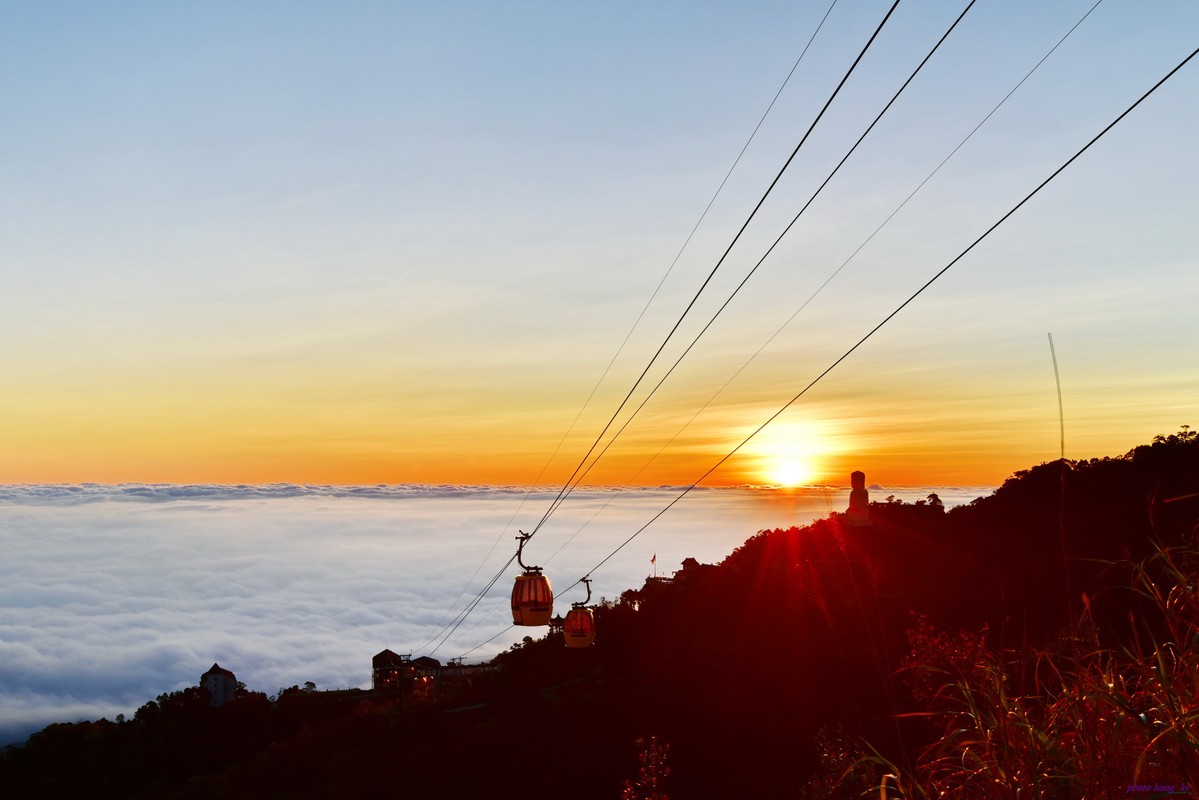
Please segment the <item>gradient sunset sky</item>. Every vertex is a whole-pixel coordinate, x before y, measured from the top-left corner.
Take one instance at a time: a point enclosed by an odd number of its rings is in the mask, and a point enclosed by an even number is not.
[[[594,397],[571,425],[827,9],[828,2],[689,3],[8,3],[0,11],[0,198],[0,482],[554,483],[563,481],[611,415],[891,4],[840,1]],[[1058,407],[1047,333],[1052,332],[1060,366],[1068,457],[1113,455],[1199,419],[1199,62],[1192,62],[705,482],[768,482],[790,460],[807,480],[842,484],[856,467],[880,484],[996,484],[1013,471],[1059,456]],[[1197,46],[1199,3],[1104,1],[946,165],[718,396],[713,396],[1095,3],[979,0],[939,52],[585,481],[606,484],[689,484],[790,399]],[[637,402],[692,339],[966,4],[904,0],[633,400]]]

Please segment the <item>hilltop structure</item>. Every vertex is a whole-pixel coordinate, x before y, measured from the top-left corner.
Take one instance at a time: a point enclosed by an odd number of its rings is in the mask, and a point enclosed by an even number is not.
[[[851,490],[848,508],[844,515],[845,521],[849,524],[859,526],[871,526],[869,507],[869,496],[865,483],[865,474],[861,471],[854,471],[851,475]]]
[[[397,654],[387,648],[372,658],[372,688],[377,691],[384,690],[402,691],[415,699],[431,699],[435,686],[442,674],[443,666],[438,660],[428,656],[412,658],[410,654],[403,655]]]
[[[217,708],[234,699],[237,687],[237,680],[234,673],[221,667],[215,662],[210,669],[200,677],[200,686],[209,692],[212,706]]]
[[[399,689],[403,684],[403,679],[409,676],[409,665],[410,657],[397,654],[389,649],[385,649],[372,658],[372,688],[376,690]]]

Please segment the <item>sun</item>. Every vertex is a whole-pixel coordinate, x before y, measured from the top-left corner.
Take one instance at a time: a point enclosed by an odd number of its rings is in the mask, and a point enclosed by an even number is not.
[[[744,454],[749,458],[744,470],[751,482],[787,488],[811,485],[821,479],[825,461],[831,449],[824,432],[811,423],[794,421],[770,426],[753,439]]]
[[[774,461],[768,468],[767,475],[770,483],[783,487],[790,488],[811,483],[816,476],[816,471],[810,464],[796,458],[781,457]]]

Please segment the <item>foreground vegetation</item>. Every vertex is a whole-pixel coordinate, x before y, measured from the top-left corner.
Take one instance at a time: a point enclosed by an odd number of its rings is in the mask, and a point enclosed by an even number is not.
[[[1199,786],[1199,549],[1192,544],[1162,549],[1130,568],[1134,589],[1147,603],[1148,613],[1130,618],[1130,638],[1104,647],[1085,598],[1083,616],[1049,647],[1035,650],[995,652],[985,648],[983,632],[950,634],[931,628],[923,618],[908,632],[912,647],[898,676],[925,710],[902,716],[923,719],[933,733],[910,761],[899,766],[866,743],[825,732],[820,738],[822,765],[806,789],[806,797],[952,798],[1097,798],[1132,795],[1153,797],[1194,796]]]
[[[453,797],[702,798],[710,797],[1053,798],[1144,796],[1195,785],[1199,732],[1199,441],[1187,428],[1115,458],[1045,464],[1016,474],[991,496],[949,511],[936,504],[872,503],[870,527],[847,526],[837,514],[807,527],[761,531],[717,565],[689,564],[669,581],[651,581],[600,605],[598,646],[571,652],[553,635],[517,646],[464,693],[419,704],[400,694],[290,690],[273,699],[248,691],[224,708],[209,708],[198,689],[162,696],[128,720],[52,725],[0,758],[0,796],[165,798],[374,796],[427,792]]]

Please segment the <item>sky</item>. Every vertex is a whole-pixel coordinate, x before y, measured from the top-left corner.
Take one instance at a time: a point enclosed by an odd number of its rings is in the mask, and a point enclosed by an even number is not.
[[[682,323],[668,334],[890,6],[886,2],[837,3],[673,268],[674,259],[827,10],[826,2],[488,3],[5,3],[0,13],[0,378],[0,483],[556,484],[566,479],[664,341],[663,353],[616,422],[619,429],[965,5],[907,0],[900,5]],[[1012,472],[1059,456],[1061,440],[1050,332],[1060,371],[1067,457],[1114,455],[1199,419],[1195,177],[1199,157],[1199,63],[1191,63],[710,476],[705,484],[844,482],[854,468],[885,484],[997,484]],[[1193,50],[1199,4],[1105,0],[855,257],[850,256],[1094,4],[981,0],[584,480],[595,485],[688,484],[707,472]]]
[[[478,663],[541,629],[512,629],[509,602],[512,568],[454,632],[448,625],[512,553],[512,534],[551,499],[511,487],[409,486],[359,487],[274,485],[261,486],[131,484],[122,486],[0,486],[0,670],[0,748],[51,723],[127,715],[160,694],[193,686],[214,662],[233,671],[249,689],[270,694],[311,680],[321,690],[370,686],[370,658],[382,650]],[[529,547],[553,581],[558,610],[586,599],[584,589],[570,584],[590,569],[595,602],[641,586],[649,573],[670,576],[687,556],[716,563],[759,529],[805,523],[847,506],[847,490],[699,489],[598,569],[591,569],[675,493],[650,488],[626,491],[580,490]],[[969,487],[935,487],[950,507],[986,493]],[[922,496],[896,490],[897,498],[916,501]]]

